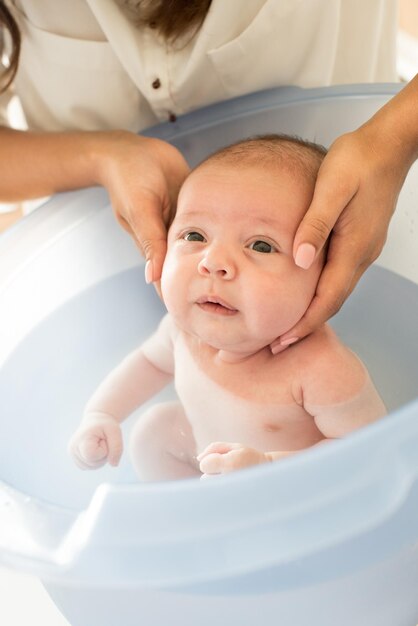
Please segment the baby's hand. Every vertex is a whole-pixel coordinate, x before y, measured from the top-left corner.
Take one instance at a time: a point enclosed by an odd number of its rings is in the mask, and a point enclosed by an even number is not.
[[[270,461],[266,454],[250,447],[246,447],[238,443],[216,442],[209,445],[197,458],[200,464],[200,470],[205,478],[212,475],[223,474]]]
[[[93,414],[84,419],[82,423],[70,440],[68,448],[71,455],[77,466],[82,469],[96,469],[102,466],[107,462],[113,466],[117,466],[119,462],[123,449],[123,445],[121,429],[118,421],[113,417],[103,414]]]

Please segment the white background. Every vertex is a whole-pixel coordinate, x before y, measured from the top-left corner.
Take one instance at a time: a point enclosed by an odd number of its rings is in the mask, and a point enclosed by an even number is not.
[[[23,575],[7,569],[0,567],[0,625],[5,626],[70,626],[55,606],[40,582],[33,577]]]

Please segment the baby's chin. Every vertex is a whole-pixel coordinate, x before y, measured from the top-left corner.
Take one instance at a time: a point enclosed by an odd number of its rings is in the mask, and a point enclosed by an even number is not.
[[[279,335],[287,329],[280,328],[274,336],[270,330],[269,334],[261,332],[260,328],[255,329],[246,328],[241,325],[229,327],[228,323],[224,324],[224,320],[219,320],[220,324],[214,323],[213,325],[209,320],[206,322],[200,319],[194,319],[167,307],[175,321],[177,326],[184,332],[195,337],[205,344],[216,350],[238,355],[245,355],[254,354],[265,348],[269,347],[272,342],[276,340]]]
[[[273,339],[260,338],[254,339],[248,337],[244,338],[230,337],[220,336],[214,333],[209,333],[195,332],[194,335],[201,341],[208,345],[213,349],[225,353],[229,353],[238,357],[257,353],[261,350],[269,346]]]

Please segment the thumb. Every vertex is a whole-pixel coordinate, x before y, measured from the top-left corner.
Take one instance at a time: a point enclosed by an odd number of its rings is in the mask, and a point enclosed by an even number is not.
[[[160,279],[167,248],[167,230],[163,218],[160,201],[155,197],[151,199],[149,197],[141,203],[141,210],[136,212],[132,217],[130,225],[133,234],[146,260],[145,271],[146,282],[150,283],[155,282]]]
[[[357,185],[341,177],[341,170],[332,162],[327,160],[330,154],[324,159],[319,171],[311,203],[295,234],[293,248],[293,253],[295,264],[304,269],[309,269],[320,251],[321,251],[338,219],[357,191]]]

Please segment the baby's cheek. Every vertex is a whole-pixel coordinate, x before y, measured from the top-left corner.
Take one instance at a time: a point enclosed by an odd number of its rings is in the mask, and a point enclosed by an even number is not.
[[[161,289],[164,302],[169,311],[176,303],[176,295],[180,289],[179,274],[177,264],[173,258],[167,255],[163,268],[161,279]]]
[[[167,258],[163,270],[161,281],[161,287],[164,303],[169,313],[177,320],[183,319],[187,311],[188,296],[190,279],[187,269],[175,258]]]
[[[270,294],[266,293],[263,300],[263,304],[260,307],[260,315],[261,327],[273,335],[278,336],[285,333],[297,323],[304,314],[312,299],[314,292],[312,288],[307,289],[304,281],[301,285],[296,276],[293,281],[285,281],[276,285],[271,289]]]
[[[300,270],[301,272],[305,272],[305,275],[300,275],[294,280],[293,285],[294,294],[293,297],[295,313],[302,315],[308,307],[314,295],[316,290],[317,278],[313,273],[309,273],[305,270]]]

